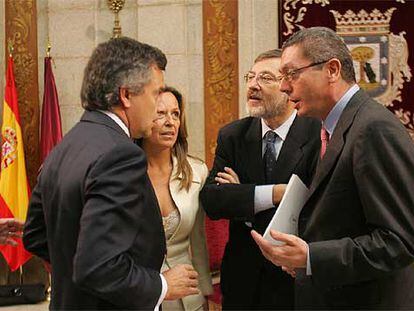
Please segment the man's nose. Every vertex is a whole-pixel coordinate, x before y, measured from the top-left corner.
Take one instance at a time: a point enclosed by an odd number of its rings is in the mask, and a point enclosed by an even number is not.
[[[257,80],[257,77],[256,77],[252,79],[248,82],[247,83],[247,88],[250,89],[256,89],[254,90],[260,89],[260,85]]]
[[[286,79],[282,79],[280,82],[279,87],[280,91],[285,93],[289,95],[291,88],[290,83],[287,82]]]

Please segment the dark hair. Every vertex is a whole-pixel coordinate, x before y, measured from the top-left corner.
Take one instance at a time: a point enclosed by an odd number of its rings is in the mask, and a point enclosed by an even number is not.
[[[131,89],[132,92],[139,94],[150,80],[152,75],[151,67],[156,66],[161,70],[165,70],[167,60],[164,54],[159,49],[126,37],[112,39],[98,45],[94,51],[84,71],[84,75],[81,93],[81,100],[83,108],[87,110],[109,110],[114,106],[119,105],[119,87],[125,87]]]
[[[282,54],[282,50],[280,49],[273,49],[264,52],[258,55],[255,60],[254,63],[256,63],[263,60],[267,59],[276,58],[280,58]]]
[[[282,51],[291,46],[298,45],[300,46],[304,57],[308,59],[313,63],[326,61],[336,57],[342,64],[341,75],[344,80],[349,83],[356,82],[352,57],[349,50],[341,37],[336,34],[333,30],[325,27],[312,27],[310,28],[305,28],[295,33],[283,43]]]
[[[186,124],[185,111],[185,105],[182,94],[175,88],[170,86],[165,86],[161,91],[161,93],[171,93],[176,98],[180,112],[180,124],[178,132],[177,140],[172,149],[172,153],[177,159],[177,164],[178,166],[176,175],[172,178],[177,178],[181,175],[180,185],[180,189],[185,189],[188,191],[191,185],[193,176],[193,172],[188,160],[188,140],[187,142],[188,133]]]

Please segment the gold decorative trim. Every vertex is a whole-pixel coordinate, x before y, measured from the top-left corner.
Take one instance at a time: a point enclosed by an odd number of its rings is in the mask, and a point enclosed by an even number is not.
[[[390,30],[390,22],[392,17],[392,13],[397,9],[393,7],[388,9],[384,14],[377,9],[373,9],[371,13],[366,12],[365,10],[361,10],[357,13],[355,13],[351,10],[347,10],[343,15],[337,11],[331,9],[330,11],[333,15],[335,19],[337,33],[340,35],[346,35],[350,34],[354,35],[357,33],[363,33],[388,34]]]
[[[206,138],[205,142],[206,163],[211,165],[213,161],[215,152],[217,135],[219,128],[231,121],[238,118],[238,14],[237,1],[217,0],[203,1],[204,62],[204,81],[205,86],[204,91],[205,119]]]
[[[296,8],[297,3],[300,1],[302,5],[313,4],[318,4],[323,7],[330,4],[330,0],[285,0],[283,6],[286,11],[290,11],[292,8],[292,15],[290,12],[285,12],[283,15],[283,20],[288,31],[283,32],[283,35],[286,36],[293,34],[296,28],[301,29],[305,27],[299,24],[304,20],[304,17],[307,11],[307,7],[301,6],[297,12],[293,12]]]
[[[392,107],[394,100],[402,102],[401,94],[401,90],[403,87],[404,82],[410,82],[412,75],[411,70],[408,64],[408,54],[409,56],[408,46],[407,42],[404,37],[405,32],[401,32],[398,36],[392,33],[389,34],[389,45],[390,75],[392,76],[391,80],[392,82],[390,86],[385,93],[375,99],[382,104],[387,107]]]
[[[14,48],[13,55],[15,66],[15,76],[23,137],[26,162],[27,172],[30,186],[33,187],[36,181],[37,172],[39,167],[39,154],[38,150],[39,142],[39,112],[38,79],[37,46],[37,33],[36,0],[30,0],[18,1],[10,0],[6,0],[5,5],[6,33],[6,42],[11,42]]]

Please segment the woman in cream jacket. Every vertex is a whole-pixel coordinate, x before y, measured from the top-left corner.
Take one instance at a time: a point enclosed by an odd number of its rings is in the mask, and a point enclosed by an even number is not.
[[[163,263],[162,272],[179,264],[191,264],[198,273],[198,283],[200,294],[188,296],[178,300],[170,301],[164,301],[162,305],[163,310],[206,310],[207,304],[205,297],[213,292],[209,268],[204,228],[204,212],[199,203],[199,193],[208,175],[207,167],[202,161],[188,155],[187,133],[183,111],[183,102],[181,94],[173,88],[167,87],[161,93],[158,100],[157,115],[151,136],[142,140],[142,146],[147,155],[148,165],[148,173],[156,193],[162,215],[167,244],[167,255]]]

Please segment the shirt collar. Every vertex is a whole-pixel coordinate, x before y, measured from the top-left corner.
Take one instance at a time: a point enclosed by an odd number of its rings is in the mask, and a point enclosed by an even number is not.
[[[126,134],[129,137],[131,137],[130,134],[128,127],[125,124],[121,119],[121,118],[114,113],[109,111],[101,110],[97,110],[100,112],[110,117],[113,121],[117,123]]]
[[[286,121],[277,128],[275,130],[271,129],[264,121],[262,117],[261,119],[262,131],[262,140],[264,136],[270,129],[270,131],[274,131],[284,142],[286,138],[292,124],[297,114],[296,110],[293,111],[293,112]]]
[[[326,130],[329,134],[329,136],[333,136],[332,135],[340,117],[343,111],[347,105],[352,96],[360,89],[358,85],[359,84],[355,84],[350,88],[349,88],[347,92],[342,96],[329,113],[327,117],[322,123],[322,125]]]

